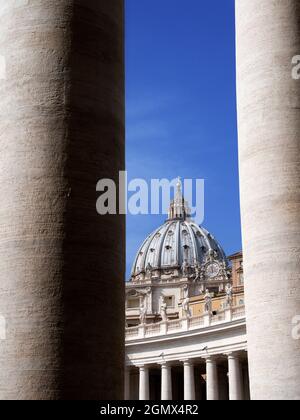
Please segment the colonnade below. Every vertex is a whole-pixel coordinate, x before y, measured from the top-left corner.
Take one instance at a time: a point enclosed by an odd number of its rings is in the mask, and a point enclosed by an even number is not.
[[[247,352],[234,352],[225,354],[210,356],[194,359],[183,359],[179,361],[162,361],[155,364],[141,364],[134,366],[127,366],[125,372],[125,400],[198,400],[250,400]]]

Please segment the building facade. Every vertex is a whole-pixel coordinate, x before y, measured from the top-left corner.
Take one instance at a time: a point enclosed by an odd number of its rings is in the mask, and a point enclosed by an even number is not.
[[[185,399],[232,400],[249,399],[246,327],[244,306],[243,265],[242,253],[238,253],[227,259],[222,248],[214,236],[191,220],[188,205],[182,195],[180,182],[178,182],[175,198],[171,203],[167,221],[150,235],[146,239],[138,251],[133,265],[131,278],[126,287],[126,358],[125,389],[126,399],[159,400]]]

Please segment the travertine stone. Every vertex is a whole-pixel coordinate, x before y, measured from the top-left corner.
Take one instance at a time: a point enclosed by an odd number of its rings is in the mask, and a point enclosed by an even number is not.
[[[143,366],[139,368],[139,400],[145,401],[150,399],[150,393],[149,374],[149,368],[144,366]]]
[[[172,369],[170,365],[166,363],[165,363],[161,365],[161,400],[163,401],[168,400],[172,400]]]
[[[195,382],[194,365],[192,361],[188,360],[187,360],[183,362],[184,368],[184,400],[195,400]]]
[[[251,391],[252,399],[300,399],[300,341],[292,338],[292,319],[300,313],[300,109],[300,81],[292,78],[292,57],[300,54],[300,0],[236,0],[237,55],[238,118],[242,221],[245,277],[245,287]]]
[[[219,390],[218,377],[218,373],[217,360],[212,357],[207,357],[206,360],[206,373],[207,379],[206,377],[207,391],[207,400],[210,401],[219,400]]]
[[[240,363],[239,356],[233,353],[228,355],[228,371],[229,393],[229,400],[234,401],[238,401],[243,400],[242,379],[241,365]]]
[[[118,171],[124,169],[124,107],[123,0],[49,0],[5,1],[0,1],[0,55],[6,58],[6,78],[0,81],[0,277],[0,311],[7,319],[7,340],[0,342],[0,399],[51,399],[55,398],[86,399],[119,399],[123,398],[124,328],[123,282],[124,276],[124,218],[116,216],[99,216],[96,212],[96,183],[101,177],[118,179]]]

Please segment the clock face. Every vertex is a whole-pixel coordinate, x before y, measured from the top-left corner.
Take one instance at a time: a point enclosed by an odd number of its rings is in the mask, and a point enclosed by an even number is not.
[[[218,276],[220,269],[218,263],[210,263],[206,268],[206,275],[210,278],[216,278],[214,277]]]

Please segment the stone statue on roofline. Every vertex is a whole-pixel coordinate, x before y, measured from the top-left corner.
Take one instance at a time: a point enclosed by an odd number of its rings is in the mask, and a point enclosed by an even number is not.
[[[204,303],[205,303],[204,307],[205,313],[212,313],[212,300],[211,295],[208,289],[206,289],[206,292],[204,298]]]
[[[183,300],[182,305],[183,315],[185,318],[189,318],[191,317],[190,304],[190,299],[191,298],[187,297]]]
[[[165,299],[165,298],[162,294],[162,301],[160,311],[161,317],[163,322],[164,322],[168,321],[167,312],[167,305]]]
[[[229,282],[226,286],[225,291],[226,289],[226,307],[231,307],[233,303],[233,288],[231,284]]]
[[[140,308],[140,324],[143,325],[146,323],[146,317],[147,311],[145,302],[145,298],[143,298]]]

